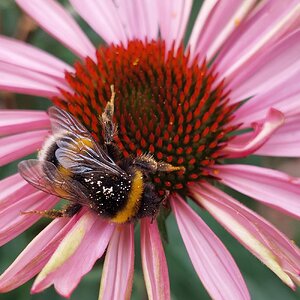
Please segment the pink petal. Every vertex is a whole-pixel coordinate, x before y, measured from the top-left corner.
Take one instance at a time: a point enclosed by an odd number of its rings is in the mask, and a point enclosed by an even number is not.
[[[265,220],[224,193],[208,184],[201,186],[196,186],[192,189],[193,193],[193,197],[200,205],[204,207],[234,236],[250,251],[272,270],[281,280],[293,289],[296,287],[292,281],[293,279],[300,284],[300,279],[299,275],[300,269],[300,253],[298,248],[287,238],[269,223]]]
[[[198,215],[178,196],[174,196],[170,202],[176,218],[180,232],[194,267],[197,273],[210,295],[214,299],[251,299],[244,281],[233,259],[228,251],[221,242]]]
[[[268,113],[265,120],[253,123],[252,125],[254,128],[253,134],[245,134],[249,140],[241,142],[241,139],[244,140],[243,135],[235,137],[224,149],[223,152],[228,158],[236,158],[243,157],[247,156],[251,154],[261,147],[272,135],[279,127],[283,125],[284,121],[284,115],[279,111],[275,109],[271,108]]]
[[[71,72],[74,70],[70,66],[53,56],[37,48],[23,42],[8,38],[9,37],[0,36],[0,42],[1,46],[0,51],[0,61],[34,71],[48,75],[60,79],[64,79],[64,74],[65,70]]]
[[[262,55],[249,63],[248,65],[243,67],[234,78],[228,78],[229,87],[232,91],[230,95],[232,104],[244,99],[267,92],[271,89],[272,90],[283,82],[289,87],[289,79],[296,76],[299,81],[300,57],[300,30],[297,30],[266,51],[264,51]],[[249,100],[246,104],[244,109],[249,112],[249,107],[254,106],[255,108],[255,103],[259,103],[255,98]],[[272,98],[278,96],[272,92]],[[260,107],[264,104],[260,103]]]
[[[36,192],[24,198],[19,199],[17,202],[13,202],[5,209],[0,212],[0,245],[3,245],[9,241],[13,239],[20,234],[30,227],[42,217],[40,214],[22,214],[22,212],[30,211],[35,210],[41,211],[45,210],[50,209],[58,202],[58,198],[54,196],[45,194],[44,192],[36,191]]]
[[[102,256],[110,239],[114,226],[101,219],[99,216],[91,212],[85,212],[80,218],[71,230],[66,235],[57,248],[34,282],[32,289],[32,293],[38,293],[53,284],[58,293],[65,297],[69,297],[80,281],[83,276],[91,270],[96,260]]]
[[[49,118],[46,112],[42,111],[16,110],[4,109],[0,109],[0,135],[6,135],[35,130],[42,129],[50,128],[50,123]]]
[[[278,131],[284,128],[289,121],[287,117],[300,113],[299,96],[300,98],[300,87],[299,83],[300,73],[300,68],[298,72],[287,78],[277,85],[270,87],[265,91],[250,99],[245,103],[235,112],[234,124],[244,123],[242,125],[243,128],[247,128],[252,121],[262,119],[266,114],[269,108],[272,107],[284,113],[286,118],[285,123]]]
[[[36,209],[36,206],[40,206],[41,202],[46,202],[45,199],[50,202],[52,202],[50,197],[55,197],[46,193],[36,190],[34,192],[26,197],[22,198],[15,202],[11,202],[9,206],[5,209],[0,212],[0,233],[5,232],[6,228],[13,227],[10,225],[17,223],[21,220],[27,221],[31,216],[36,217],[41,217],[40,215],[34,214],[23,215],[22,212],[26,212],[31,210]],[[3,237],[3,234],[0,236]]]
[[[261,53],[281,37],[291,28],[295,28],[293,26],[300,14],[300,8],[299,1],[295,0],[285,1],[269,1],[264,2],[261,6],[244,25],[240,27],[235,36],[228,40],[228,46],[224,48],[224,52],[219,56],[216,62],[219,71],[225,78],[232,78],[238,74],[243,69],[252,64]]]
[[[57,1],[51,0],[16,0],[17,4],[41,26],[42,28],[59,41],[81,58],[85,58],[86,56],[90,56],[91,58],[95,58],[95,49],[89,40],[74,20]]]
[[[219,6],[219,11],[215,13],[209,24],[211,31],[209,35],[208,28],[205,28],[204,34],[205,38],[203,37],[204,42],[208,48],[206,52],[207,59],[212,59],[217,53],[217,52],[230,35],[233,32],[237,29],[241,22],[246,18],[248,14],[253,8],[257,1],[253,0],[239,1],[240,0],[234,1],[222,1],[222,3],[226,3],[225,7]],[[218,19],[218,12],[221,15]],[[200,51],[202,48],[200,45]]]
[[[35,131],[18,134],[12,136],[6,137],[0,139],[0,167],[8,163],[23,157],[36,151],[42,147],[44,140],[48,133],[48,130],[41,130],[39,131]]]
[[[300,185],[297,178],[294,178],[284,173],[274,170],[255,166],[245,165],[238,165],[240,164],[232,165],[227,164],[225,165],[216,167],[215,172],[224,184],[229,186],[234,189],[259,201],[274,208],[289,214],[300,219]]]
[[[278,143],[270,143],[263,146],[255,152],[256,155],[282,157],[300,157],[299,150],[300,145],[299,141],[295,141],[297,142],[291,142],[282,144]]]
[[[280,157],[300,157],[299,148],[300,144],[299,141],[295,141],[297,142],[291,142],[282,144],[278,143],[270,143],[262,147],[257,151],[255,153],[256,155]]]
[[[159,300],[157,299],[165,300],[170,299],[170,290],[168,270],[166,259],[165,255],[156,221],[151,222],[150,218],[145,218],[141,220],[141,251],[143,268],[144,276],[149,300]]]
[[[8,177],[0,181],[0,211],[4,210],[6,207],[15,202],[16,202],[22,198],[28,196],[37,190],[31,185],[26,182],[20,175],[19,173],[16,174]]]
[[[118,9],[118,13],[128,40],[139,39],[143,41],[147,38],[148,42],[153,39],[157,39],[158,35],[158,9],[155,1],[151,0],[146,0],[142,1],[136,0],[128,1],[120,0],[115,2]]]
[[[297,114],[293,115],[292,115],[285,118],[285,122],[283,126],[276,131],[272,136],[268,142],[278,143],[282,144],[284,143],[288,143],[292,141],[299,141],[300,137],[300,121],[299,123],[300,117],[300,113]]]
[[[213,0],[209,1],[204,1],[199,12],[192,30],[188,43],[193,58],[194,57],[200,52],[196,51],[198,47],[199,42],[205,30],[204,30],[208,21],[208,20],[213,13],[217,8],[220,2],[219,0]]]
[[[117,226],[114,232],[107,251],[101,280],[99,299],[108,299],[113,300],[126,299],[130,299],[133,281],[134,263],[134,230],[133,223]]]
[[[255,154],[264,155],[294,157],[300,157],[300,123],[299,121],[300,117],[300,113],[286,118],[285,124],[275,132],[267,142],[261,148],[257,150]]]
[[[149,0],[148,1],[144,1],[143,4],[140,9],[143,11],[143,16],[140,18],[143,18],[144,22],[144,31],[143,35],[147,37],[148,41],[149,40],[155,39],[154,40],[158,39],[158,8],[155,2],[156,1]],[[137,1],[135,1],[139,3],[141,2]]]
[[[71,89],[62,81],[38,72],[29,70],[15,65],[6,63],[0,62],[0,90],[33,95],[38,96],[46,97],[61,96],[58,88],[62,88],[68,91]]]
[[[127,44],[127,40],[123,26],[117,12],[116,4],[112,1],[102,0],[103,1],[91,0],[87,1],[75,0],[70,0],[72,5],[86,22],[100,35],[105,42],[109,44],[113,43],[117,44],[122,43],[125,45]]]
[[[253,7],[256,1],[254,0],[241,1],[237,0],[229,0],[225,1],[218,1],[216,4],[215,1],[206,1],[212,3],[204,3],[206,10],[210,6],[210,12],[209,16],[205,10],[206,18],[200,13],[196,22],[197,26],[193,29],[189,44],[192,44],[192,52],[193,56],[200,55],[201,58],[207,57],[210,61],[230,34],[238,27],[237,23],[240,23],[246,17],[248,13]],[[198,22],[202,21],[201,28]]]
[[[192,6],[192,0],[174,0],[160,1],[158,0],[157,3],[158,9],[159,25],[161,37],[166,43],[166,48],[169,49],[172,47],[173,42],[175,42],[175,50],[181,45],[184,35],[186,31],[187,24]]]
[[[38,235],[30,243],[10,266],[0,277],[0,292],[4,293],[13,290],[32,278],[42,269],[58,246],[60,242],[65,235],[71,228],[74,225],[76,216],[69,220],[65,218],[60,218],[55,220],[49,225]]]

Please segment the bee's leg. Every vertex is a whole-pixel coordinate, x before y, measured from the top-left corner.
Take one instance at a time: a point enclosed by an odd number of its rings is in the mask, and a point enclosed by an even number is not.
[[[23,215],[32,214],[38,214],[43,216],[44,217],[52,219],[63,217],[63,211],[61,210],[57,210],[53,209],[51,210],[44,210],[38,211],[40,210],[25,211],[23,211],[19,212]]]
[[[64,209],[60,210],[51,209],[53,210],[46,210],[40,211],[36,210],[30,211],[21,212],[21,214],[39,214],[43,216],[44,217],[53,219],[57,218],[66,217],[71,217],[78,213],[82,207],[80,204],[76,203],[73,203],[69,205]]]
[[[133,160],[133,164],[143,170],[147,171],[151,173],[160,172],[166,172],[181,171],[185,171],[185,167],[181,166],[174,166],[170,164],[166,163],[162,161],[157,162],[153,157],[151,154],[144,154],[140,156],[138,156]]]
[[[168,163],[162,162],[164,161],[159,161],[157,166],[157,171],[161,172],[165,172],[182,171],[184,174],[185,170],[185,167],[183,166],[174,166]]]
[[[100,119],[103,125],[104,141],[106,145],[108,145],[112,143],[116,134],[117,134],[117,127],[114,123],[113,121],[114,109],[114,104],[115,94],[114,87],[115,86],[111,85],[111,92],[112,94],[109,102],[107,102],[106,106],[103,113],[102,114]]]
[[[159,211],[160,203],[161,205],[161,200],[158,196],[156,192],[155,188],[153,184],[148,182],[145,182],[143,188],[144,193],[142,198],[141,205],[138,212],[137,213],[137,219],[145,217],[151,217],[155,219]]]
[[[167,200],[170,194],[170,191],[169,190],[165,190],[165,193],[162,198],[160,198],[158,202],[160,207],[160,205],[164,205],[166,204],[166,200]],[[159,207],[152,216],[151,221],[152,224],[156,219],[159,213]]]
[[[71,217],[78,213],[81,210],[82,206],[82,205],[77,203],[74,203],[67,205],[63,211],[63,217]]]

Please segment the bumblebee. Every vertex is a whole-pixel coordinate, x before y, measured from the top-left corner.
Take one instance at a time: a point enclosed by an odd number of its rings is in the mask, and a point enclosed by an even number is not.
[[[147,216],[155,217],[158,212],[160,205],[168,193],[163,197],[157,195],[153,184],[149,179],[149,174],[157,172],[170,172],[182,170],[182,167],[176,167],[164,162],[158,162],[149,154],[126,158],[120,156],[120,151],[114,142],[117,132],[116,125],[113,120],[115,94],[112,87],[112,95],[101,116],[104,141],[102,145],[96,142],[89,131],[69,113],[56,107],[51,107],[48,111],[52,130],[52,134],[46,141],[37,158],[19,162],[19,172],[26,181],[38,189],[70,201],[69,205],[63,210],[32,211],[26,213],[38,213],[50,218],[63,217],[71,217],[80,211],[82,207],[88,207],[104,218],[108,218],[115,223],[122,223],[131,222]]]

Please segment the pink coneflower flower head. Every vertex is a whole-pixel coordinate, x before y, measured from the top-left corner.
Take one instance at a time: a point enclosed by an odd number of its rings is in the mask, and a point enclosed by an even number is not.
[[[106,251],[99,299],[129,299],[131,294],[134,265],[134,226],[140,222],[142,263],[146,287],[149,299],[170,299],[170,291],[168,270],[157,221],[165,222],[164,211],[172,210],[184,243],[194,268],[212,299],[250,299],[249,293],[239,269],[227,249],[202,219],[188,204],[192,201],[211,214],[220,224],[292,289],[299,283],[300,255],[298,247],[267,221],[221,190],[223,185],[228,186],[272,208],[296,218],[300,216],[300,180],[279,171],[241,163],[241,159],[251,155],[300,157],[300,84],[300,1],[254,1],[204,1],[196,18],[190,35],[186,36],[188,20],[194,3],[188,0],[130,1],[70,0],[71,5],[78,13],[106,43],[95,48],[65,8],[53,0],[17,0],[18,5],[46,31],[79,57],[73,67],[30,45],[2,36],[0,50],[0,90],[46,97],[61,111],[75,119],[74,127],[82,126],[97,145],[104,148],[103,121],[99,121],[112,97],[112,85],[115,92],[113,122],[119,127],[113,138],[122,160],[140,158],[146,154],[158,164],[179,167],[171,171],[141,172],[144,182],[151,184],[152,192],[162,199],[158,211],[146,217],[114,219],[113,215],[108,217],[84,203],[80,211],[54,220],[35,238],[0,277],[0,292],[8,292],[36,276],[31,292],[37,293],[53,285],[59,294],[69,297],[82,278]],[[0,182],[1,245],[5,244],[31,226],[42,216],[38,213],[19,214],[23,212],[50,210],[59,200],[58,196],[68,188],[62,185],[60,193],[47,193],[47,189],[38,190],[17,173]],[[14,161],[49,145],[49,136],[57,134],[53,116],[41,111],[2,110],[0,126],[0,164],[4,165]],[[130,212],[136,214],[135,207],[147,196],[146,189],[140,188],[141,194],[136,193]],[[76,152],[72,167],[78,167],[86,174]],[[52,161],[58,175],[72,176]],[[39,154],[38,164],[46,157]],[[57,155],[56,160],[63,162],[62,156]],[[117,158],[114,162],[120,168]]]

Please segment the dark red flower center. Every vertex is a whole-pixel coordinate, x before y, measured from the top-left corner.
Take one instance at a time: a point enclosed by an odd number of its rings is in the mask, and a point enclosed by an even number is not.
[[[176,166],[185,166],[186,172],[159,173],[153,176],[153,181],[159,190],[184,190],[190,182],[197,181],[205,178],[209,174],[208,170],[221,158],[221,151],[228,140],[228,134],[235,129],[227,124],[233,117],[234,107],[228,104],[228,96],[224,91],[223,84],[215,85],[216,74],[207,66],[206,62],[191,61],[189,55],[185,53],[183,47],[174,52],[174,48],[167,52],[163,41],[154,41],[146,43],[137,40],[129,42],[127,47],[121,46],[102,46],[97,51],[97,62],[88,57],[84,62],[74,64],[76,73],[66,73],[65,77],[73,92],[61,91],[62,98],[53,98],[54,103],[60,107],[70,112],[76,117],[92,132],[94,137],[101,143],[103,138],[99,118],[107,102],[111,97],[111,90],[109,86],[113,85],[116,93],[115,104],[115,121],[118,125],[117,143],[124,156],[141,154],[150,152],[157,160],[161,160]]]

